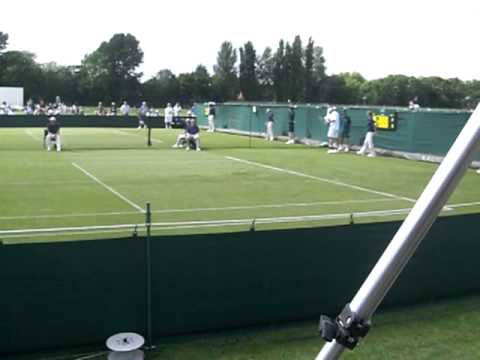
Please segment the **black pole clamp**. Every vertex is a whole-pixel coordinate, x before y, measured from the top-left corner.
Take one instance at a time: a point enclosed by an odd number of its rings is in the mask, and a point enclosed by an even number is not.
[[[320,318],[319,330],[322,338],[328,342],[335,340],[348,349],[354,349],[358,343],[359,339],[366,336],[372,323],[359,318],[358,314],[351,311],[350,304],[347,304],[340,314],[335,320],[333,320],[326,316],[322,315]]]

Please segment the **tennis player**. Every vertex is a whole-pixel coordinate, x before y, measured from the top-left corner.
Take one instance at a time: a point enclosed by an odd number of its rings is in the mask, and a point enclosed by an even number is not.
[[[267,113],[266,132],[266,140],[269,141],[274,141],[274,135],[273,131],[274,121],[274,115],[271,109],[269,108],[268,108],[266,113]]]
[[[171,129],[174,117],[174,112],[176,111],[172,107],[170,103],[168,103],[164,111],[165,121],[165,128],[167,129]]]
[[[208,132],[215,132],[215,123],[216,111],[215,104],[214,102],[210,102],[208,105]]]
[[[294,144],[295,142],[295,109],[296,107],[292,104],[290,100],[288,102],[288,131],[289,139],[286,144]]]

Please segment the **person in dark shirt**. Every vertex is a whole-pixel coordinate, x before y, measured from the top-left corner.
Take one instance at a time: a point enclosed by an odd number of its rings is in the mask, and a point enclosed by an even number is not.
[[[275,121],[274,119],[274,115],[271,109],[267,109],[267,113],[266,132],[266,140],[269,141],[274,141],[274,139],[273,126]]]
[[[61,150],[60,126],[57,121],[55,117],[51,117],[48,122],[46,126],[46,135],[44,139],[44,142],[47,148],[47,151],[51,151],[53,143],[54,144],[55,144],[57,151],[60,152]]]
[[[344,110],[340,113],[340,125],[338,150],[341,151],[349,152],[350,150],[350,146],[349,141],[351,126],[351,119],[348,114],[346,109],[342,109]]]
[[[288,104],[288,131],[289,139],[286,144],[294,144],[295,142],[295,107],[289,99]]]
[[[376,155],[373,140],[376,131],[375,124],[373,117],[373,113],[370,111],[368,112],[367,113],[367,131],[363,145],[361,149],[356,153],[359,155],[365,155],[368,151],[368,157],[375,157]]]
[[[216,112],[215,103],[211,102],[208,105],[208,132],[215,132],[215,122]]]
[[[192,142],[195,146],[196,151],[201,151],[200,144],[200,135],[199,137],[200,130],[196,122],[196,119],[193,117],[191,120],[186,123],[185,132],[185,136],[187,143],[186,151],[187,149],[187,151],[191,149],[190,143],[191,144]]]

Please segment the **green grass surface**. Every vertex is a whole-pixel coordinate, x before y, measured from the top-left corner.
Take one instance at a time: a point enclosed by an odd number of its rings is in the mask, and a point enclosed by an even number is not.
[[[390,158],[367,158],[349,154],[327,154],[325,150],[301,145],[288,145],[278,142],[268,143],[261,139],[250,139],[240,136],[202,133],[202,152],[171,149],[178,131],[159,129],[153,131],[153,147],[146,148],[146,131],[127,129],[87,129],[67,128],[62,130],[64,151],[60,153],[43,151],[41,144],[42,129],[4,129],[0,131],[1,176],[0,185],[3,190],[0,195],[0,237],[6,243],[24,241],[52,241],[70,239],[124,236],[130,234],[134,228],[120,231],[59,234],[46,236],[4,235],[1,231],[27,229],[133,224],[144,222],[144,214],[136,207],[144,207],[146,202],[152,202],[153,221],[170,224],[154,228],[154,234],[169,234],[248,230],[251,219],[257,219],[257,230],[340,224],[349,223],[349,214],[354,213],[355,222],[384,221],[403,218],[404,214],[392,214],[390,210],[407,209],[412,206],[412,202],[403,198],[416,199],[437,167],[437,165]],[[478,176],[470,170],[449,202],[453,204],[475,203],[480,200]],[[480,211],[480,203],[444,211],[444,216]],[[242,224],[217,224],[205,227],[192,221],[222,221],[242,220]],[[344,214],[336,218],[327,218],[332,214]],[[284,217],[297,217],[296,221],[285,220]],[[311,216],[328,216],[312,220]],[[372,211],[386,212],[368,215]]]
[[[361,360],[382,360],[386,359],[397,360],[424,360],[428,359],[441,360],[465,359],[470,360],[480,359],[480,343],[478,339],[478,324],[480,320],[480,296],[439,302],[412,307],[394,309],[377,314],[374,318],[372,329],[368,335],[353,352],[346,351],[344,359]],[[323,344],[317,332],[317,322],[313,320],[266,327],[259,327],[208,334],[167,338],[158,343],[155,349],[146,353],[146,360],[214,360],[313,360]],[[4,360],[75,360],[82,359],[103,360],[107,357],[104,351],[100,348],[76,349],[75,351],[11,356],[6,356]],[[100,356],[91,356],[99,352]]]

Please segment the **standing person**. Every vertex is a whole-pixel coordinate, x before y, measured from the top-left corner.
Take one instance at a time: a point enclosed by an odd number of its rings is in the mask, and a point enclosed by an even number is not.
[[[295,142],[295,107],[291,102],[289,99],[288,104],[288,131],[289,139],[286,144],[294,144]]]
[[[274,126],[274,115],[271,109],[267,109],[267,113],[266,132],[266,140],[269,141],[274,141],[273,124]]]
[[[375,157],[376,155],[373,139],[376,131],[375,125],[373,117],[373,113],[370,111],[368,112],[367,113],[367,131],[363,145],[361,149],[356,153],[359,155],[365,155],[368,151],[368,157]]]
[[[124,116],[129,116],[130,111],[130,107],[127,101],[123,101],[123,103],[120,108],[121,114]]]
[[[210,102],[208,106],[208,132],[215,132],[215,123],[216,111],[215,104],[214,102]]]
[[[182,109],[181,105],[177,102],[173,108],[173,114],[174,118],[173,120],[175,124],[179,124],[180,122],[181,111]]]
[[[144,101],[143,101],[138,111],[139,124],[138,129],[144,128],[146,127],[145,122],[146,117],[149,112],[149,109],[146,102]]]
[[[328,131],[327,135],[328,139],[328,146],[329,148],[328,153],[335,153],[339,151],[337,150],[338,144],[338,138],[340,118],[339,114],[336,107],[332,107],[326,117],[326,121],[328,125]]]
[[[339,143],[338,150],[341,151],[349,152],[350,150],[350,146],[349,141],[351,126],[351,118],[348,116],[346,108],[345,110],[344,108],[340,115],[340,120],[339,139]]]
[[[55,117],[50,117],[48,122],[46,126],[46,135],[44,140],[47,148],[47,151],[51,151],[51,150],[53,143],[55,143],[57,152],[61,152],[61,146],[60,127]]]
[[[171,129],[174,117],[174,107],[173,109],[170,103],[167,103],[165,110],[164,108],[165,127],[167,129]]]

